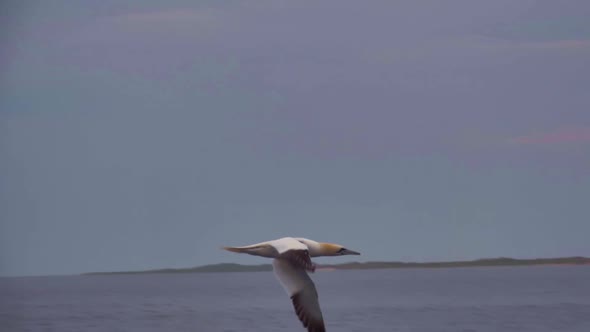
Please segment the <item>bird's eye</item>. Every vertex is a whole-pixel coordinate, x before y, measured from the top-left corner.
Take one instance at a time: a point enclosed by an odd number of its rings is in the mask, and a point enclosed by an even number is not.
[[[346,249],[345,248],[341,248],[338,252],[338,254],[343,254]]]

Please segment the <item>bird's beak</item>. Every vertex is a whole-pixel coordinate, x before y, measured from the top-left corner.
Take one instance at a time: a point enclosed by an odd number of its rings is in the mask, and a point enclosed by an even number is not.
[[[340,253],[343,255],[360,255],[360,253],[352,250],[346,249],[345,249]]]

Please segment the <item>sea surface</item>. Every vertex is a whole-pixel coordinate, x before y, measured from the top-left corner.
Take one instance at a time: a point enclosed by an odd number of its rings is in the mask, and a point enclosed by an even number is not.
[[[433,269],[402,269],[317,272],[312,276],[317,286],[328,331],[411,331],[422,332],[527,331],[536,332],[573,331],[590,332],[590,266],[544,266],[540,267],[500,267]],[[234,331],[239,332],[304,331],[294,313],[289,299],[270,271],[245,273],[203,273],[0,278],[0,331]]]

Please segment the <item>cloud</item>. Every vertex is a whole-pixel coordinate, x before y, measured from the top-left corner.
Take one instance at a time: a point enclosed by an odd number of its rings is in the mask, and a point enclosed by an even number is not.
[[[547,41],[531,42],[527,42],[515,43],[514,47],[529,49],[536,49],[540,50],[547,49],[559,49],[563,50],[568,49],[577,49],[590,48],[590,40],[578,39],[572,40],[557,40]]]
[[[509,140],[513,143],[523,145],[544,145],[566,143],[571,143],[590,142],[590,127],[568,127],[551,132],[528,135],[516,137]]]
[[[494,38],[486,36],[480,36],[476,35],[461,40],[465,45],[482,49],[501,50],[512,50],[535,51],[557,51],[580,50],[584,50],[586,51],[590,49],[590,39],[563,39],[555,40],[533,41],[527,41],[511,40],[499,38]]]

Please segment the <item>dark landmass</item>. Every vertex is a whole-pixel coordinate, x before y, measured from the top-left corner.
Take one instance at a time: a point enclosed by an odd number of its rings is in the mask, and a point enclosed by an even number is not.
[[[413,262],[354,262],[338,264],[324,264],[318,265],[318,270],[349,270],[372,269],[409,268],[445,268],[468,267],[505,266],[563,265],[590,265],[590,258],[582,257],[563,257],[561,258],[516,259],[510,258],[499,258],[481,259],[469,261],[435,262],[425,262],[421,263]],[[254,265],[245,265],[230,263],[217,264],[188,268],[173,268],[138,271],[102,272],[97,272],[85,273],[84,275],[138,274],[161,273],[196,273],[219,272],[248,272],[271,271],[272,267],[271,264]]]

